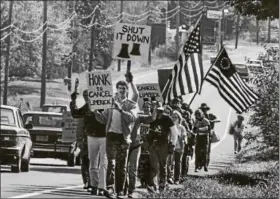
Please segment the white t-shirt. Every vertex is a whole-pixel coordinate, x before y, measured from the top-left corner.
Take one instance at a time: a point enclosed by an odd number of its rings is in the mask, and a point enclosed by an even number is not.
[[[109,132],[113,132],[116,133],[121,134],[123,133],[122,129],[121,116],[121,112],[115,109],[113,109],[112,118],[111,124],[109,128]]]

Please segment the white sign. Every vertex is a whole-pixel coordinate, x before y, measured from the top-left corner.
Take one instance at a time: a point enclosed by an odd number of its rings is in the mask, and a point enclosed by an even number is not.
[[[65,112],[67,111],[63,112],[63,122],[64,124],[62,128],[62,142],[75,142],[76,140],[77,121],[77,120],[72,117],[71,112]]]
[[[90,109],[93,111],[97,109],[104,109],[109,108],[112,106],[113,88],[112,83],[111,72],[109,71],[105,71],[101,70],[103,71],[96,71],[87,73],[87,77],[88,95],[90,105]]]
[[[212,19],[220,19],[222,16],[222,11],[208,10],[207,11],[207,18]]]
[[[149,83],[147,84],[139,84],[137,85],[137,89],[139,93],[139,99],[138,101],[139,107],[142,111],[142,107],[144,103],[144,102],[145,97],[148,101],[151,101],[151,98],[155,98],[157,100],[161,102],[163,102],[163,101],[160,89],[158,83]]]
[[[115,59],[126,60],[131,60],[146,63],[148,63],[149,47],[150,47],[151,37],[151,26],[142,25],[130,24],[120,23],[115,25],[114,38],[113,51],[113,55],[111,56]]]

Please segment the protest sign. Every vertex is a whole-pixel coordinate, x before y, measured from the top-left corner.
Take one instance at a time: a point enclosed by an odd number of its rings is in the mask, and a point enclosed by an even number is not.
[[[62,142],[75,142],[76,140],[76,134],[77,124],[77,120],[72,117],[71,112],[65,112],[67,111],[63,112],[63,119],[62,136]]]
[[[138,62],[148,63],[148,59],[149,51],[151,40],[151,26],[142,25],[130,24],[123,23],[119,23],[115,25],[114,37],[113,52],[112,58],[113,57],[114,59],[140,61]]]
[[[111,72],[109,71],[93,71],[95,72],[89,72],[87,75],[88,96],[89,100],[90,108],[93,111],[97,109],[104,109],[109,108],[112,106],[113,88],[112,83]]]
[[[163,102],[162,96],[160,90],[158,83],[149,83],[147,84],[138,84],[136,85],[139,93],[139,99],[138,101],[139,107],[142,111],[142,108],[144,101],[145,98],[151,101],[151,97],[152,99],[153,97],[157,100],[161,102]]]

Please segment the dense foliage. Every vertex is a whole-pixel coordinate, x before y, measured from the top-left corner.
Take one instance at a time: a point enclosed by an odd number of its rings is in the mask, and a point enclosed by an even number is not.
[[[259,127],[259,132],[249,132],[247,136],[249,140],[248,144],[253,142],[257,142],[263,144],[267,147],[272,147],[275,151],[275,156],[278,156],[279,146],[279,74],[278,70],[279,66],[278,62],[270,62],[265,64],[271,67],[269,74],[263,74],[257,77],[258,85],[256,89],[256,94],[257,92],[260,98],[252,108],[253,113],[250,119],[250,124],[253,126]],[[273,49],[268,48],[266,53],[271,53],[271,56],[276,57]],[[279,49],[278,52],[279,55]]]
[[[230,5],[235,7],[242,15],[247,16],[255,16],[260,20],[265,20],[269,17],[272,19],[278,19],[279,17],[279,1],[277,0],[261,0],[257,1],[247,0],[230,0],[229,3]]]

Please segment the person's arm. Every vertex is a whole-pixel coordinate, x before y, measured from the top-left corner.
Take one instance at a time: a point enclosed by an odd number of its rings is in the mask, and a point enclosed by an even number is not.
[[[80,108],[77,108],[76,103],[75,99],[74,101],[73,99],[70,103],[69,107],[70,107],[71,114],[73,118],[80,118],[84,117],[85,112],[86,112],[87,107],[86,103],[83,107]]]
[[[132,95],[131,100],[135,102],[136,104],[138,101],[139,97],[139,93],[136,86],[133,82],[133,76],[131,72],[127,72],[129,73],[125,74],[126,80],[129,84],[130,83],[132,90]]]
[[[106,109],[101,113],[97,110],[94,111],[94,114],[97,121],[103,124],[106,124],[108,116],[109,112],[108,114],[109,109]]]
[[[170,141],[173,146],[175,146],[177,141],[178,136],[177,129],[175,125],[174,125],[170,127],[170,134],[171,132],[170,137]]]
[[[131,82],[132,94],[131,100],[135,102],[136,103],[137,103],[139,98],[139,94],[138,90],[136,86],[133,82]]]
[[[118,110],[119,111],[120,111],[122,119],[127,123],[131,123],[135,122],[136,116],[136,112],[135,114],[136,108],[134,102],[133,104],[129,104],[126,106],[131,106],[127,108],[127,110],[123,110],[119,103],[115,101],[114,102],[114,109]],[[127,111],[128,109],[130,111]]]
[[[153,115],[146,116],[148,115],[143,115],[139,116],[141,120],[139,121],[144,124],[149,124],[156,120],[157,112],[156,107],[154,107],[152,114]]]

